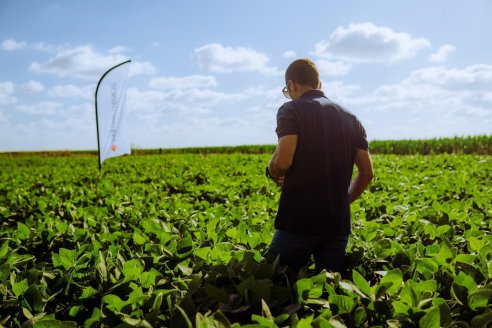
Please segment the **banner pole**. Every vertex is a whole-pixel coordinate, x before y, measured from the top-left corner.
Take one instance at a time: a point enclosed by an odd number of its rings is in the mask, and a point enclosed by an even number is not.
[[[100,145],[99,126],[98,110],[97,103],[97,90],[96,88],[95,105],[96,123],[97,138],[98,154],[98,162],[99,172],[101,172],[102,167],[100,158],[101,158],[100,149]]]

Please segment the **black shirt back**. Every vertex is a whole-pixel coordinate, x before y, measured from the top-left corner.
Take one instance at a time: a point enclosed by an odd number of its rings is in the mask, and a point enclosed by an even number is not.
[[[297,100],[286,103],[278,110],[276,132],[279,139],[286,135],[298,135],[298,141],[292,165],[285,177],[274,228],[297,234],[332,236],[350,233],[350,207],[348,194],[354,163],[356,148],[368,149],[365,130],[357,118],[352,114],[337,104],[325,97],[321,90],[313,90],[305,93]]]

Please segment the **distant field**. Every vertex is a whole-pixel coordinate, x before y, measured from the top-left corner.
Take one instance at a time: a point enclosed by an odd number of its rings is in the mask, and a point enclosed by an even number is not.
[[[477,136],[446,138],[442,138],[415,140],[376,140],[370,142],[370,151],[374,154],[385,154],[414,155],[421,154],[425,155],[430,154],[469,154],[492,155],[492,135]],[[276,145],[243,145],[241,146],[203,147],[175,148],[143,149],[132,149],[132,154],[140,155],[157,154],[226,154],[235,153],[252,154],[273,153]],[[97,151],[93,150],[81,151],[68,151],[17,152],[12,152],[0,153],[0,155],[24,156],[29,155],[54,156],[97,156]]]
[[[273,225],[280,190],[263,175],[271,148],[260,154],[170,154],[120,157],[108,160],[99,175],[95,156],[0,156],[0,325],[4,327],[32,326],[37,327],[225,327],[256,324],[248,327],[486,327],[492,320],[492,199],[492,157],[483,155],[373,155],[376,178],[362,198],[352,205],[353,231],[347,255],[349,267],[344,275],[325,273],[315,276],[309,267],[298,276],[263,257],[274,232]]]

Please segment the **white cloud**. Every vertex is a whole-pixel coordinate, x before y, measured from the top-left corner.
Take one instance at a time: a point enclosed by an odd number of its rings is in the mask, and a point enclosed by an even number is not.
[[[31,45],[34,50],[42,51],[44,52],[55,53],[58,51],[63,51],[63,49],[67,49],[69,47],[65,46],[57,46],[49,44],[42,42],[38,42]]]
[[[239,72],[253,72],[253,71],[268,75],[276,75],[280,73],[276,67],[268,67],[269,57],[250,48],[240,47],[235,48],[229,47],[225,47],[220,44],[209,44],[195,49],[195,57],[200,66],[204,67],[214,72],[224,73]]]
[[[282,56],[284,58],[293,58],[297,56],[296,52],[291,50],[287,50],[289,51],[285,51]]]
[[[352,63],[385,62],[393,62],[413,57],[420,51],[431,46],[427,39],[421,38],[414,38],[410,34],[402,32],[395,32],[391,29],[387,27],[377,26],[372,23],[363,23],[361,24],[351,24],[347,27],[338,27],[331,35],[328,41],[323,40],[315,45],[314,55],[322,58],[337,59]]]
[[[180,77],[162,77],[151,79],[149,83],[149,87],[155,89],[179,89],[202,88],[206,88],[218,86],[215,77],[211,76],[195,75],[190,76]]]
[[[5,106],[10,105],[16,103],[17,99],[13,96],[15,86],[13,82],[7,81],[9,82],[1,82],[0,85],[0,106]]]
[[[78,105],[68,106],[62,110],[55,105],[51,109],[56,115],[50,114],[45,116],[37,115],[33,117],[35,119],[26,119],[16,123],[12,120],[1,128],[5,138],[0,138],[0,149],[4,151],[35,150],[58,150],[97,149],[97,142],[95,122],[95,116],[92,103],[84,103]],[[46,109],[50,109],[50,105],[45,105]]]
[[[93,85],[81,87],[71,84],[65,85],[59,85],[52,87],[48,92],[48,96],[56,98],[80,98],[89,100],[93,98],[95,91]]]
[[[355,89],[342,98],[341,103],[357,114],[363,123],[367,123],[368,134],[372,139],[423,138],[442,136],[481,134],[490,134],[492,123],[492,100],[489,93],[492,88],[492,65],[474,65],[460,69],[456,68],[432,67],[417,70],[411,73],[406,79],[394,84],[381,85],[371,92],[363,93]]]
[[[337,76],[342,76],[347,74],[350,70],[352,65],[342,61],[333,61],[324,59],[320,59],[316,61],[316,65],[318,68],[320,75]]]
[[[129,88],[127,91],[127,108],[131,111],[156,112],[193,113],[206,113],[211,111],[215,106],[227,104],[232,104],[255,96],[254,91],[247,90],[240,93],[226,93],[205,89],[192,88],[186,89],[160,90],[140,90],[137,88]]]
[[[115,54],[105,55],[95,51],[90,45],[57,51],[56,56],[43,63],[33,62],[30,66],[29,70],[36,73],[43,74],[49,74],[61,77],[69,77],[85,79],[96,79],[111,67],[128,59],[120,54]],[[130,69],[130,75],[147,74],[154,74],[155,69],[151,63],[145,62],[133,62]]]
[[[29,81],[21,85],[20,88],[23,91],[29,93],[38,93],[43,91],[45,89],[44,88],[43,84],[37,81],[31,80],[29,80]]]
[[[344,103],[350,103],[351,96],[362,89],[359,85],[351,85],[338,81],[332,81],[334,82],[324,83],[322,81],[322,88],[326,96],[335,101],[339,101],[343,104]]]
[[[430,55],[429,60],[432,62],[440,63],[445,61],[447,60],[449,55],[457,49],[452,45],[447,44],[440,47],[437,52]]]
[[[131,51],[131,49],[127,47],[123,46],[118,46],[111,48],[108,52],[108,53],[113,54],[119,54],[125,52]]]
[[[22,49],[26,47],[26,42],[23,41],[19,42],[13,39],[6,39],[0,44],[0,48],[4,50],[11,51]]]
[[[129,75],[130,77],[138,75],[152,75],[156,73],[156,68],[149,62],[142,62],[132,61],[130,66]]]
[[[459,90],[479,91],[490,90],[492,87],[492,65],[480,64],[469,66],[463,69],[448,68],[441,66],[427,68],[414,71],[410,76],[409,80],[416,83],[440,86],[452,90],[460,89]]]
[[[18,111],[30,114],[37,115],[53,115],[59,113],[60,113],[63,108],[63,103],[45,101],[37,104],[31,105],[18,105],[16,108]]]

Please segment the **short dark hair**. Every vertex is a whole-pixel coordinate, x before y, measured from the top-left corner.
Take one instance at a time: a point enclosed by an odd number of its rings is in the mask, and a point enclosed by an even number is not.
[[[302,58],[294,61],[289,65],[285,73],[285,79],[286,83],[291,80],[300,84],[304,85],[308,85],[314,88],[318,88],[320,83],[320,79],[318,70],[314,62],[307,58]]]

